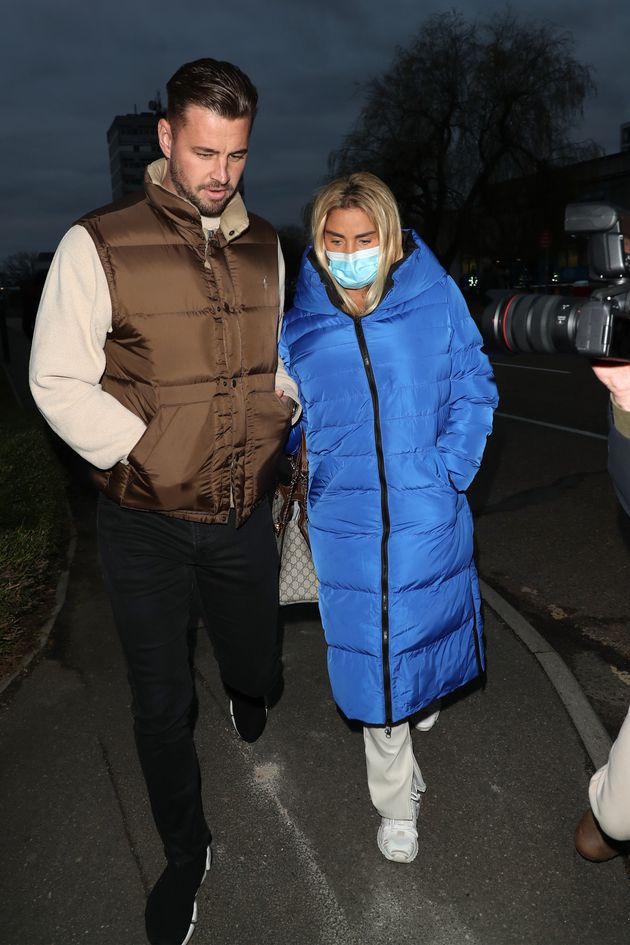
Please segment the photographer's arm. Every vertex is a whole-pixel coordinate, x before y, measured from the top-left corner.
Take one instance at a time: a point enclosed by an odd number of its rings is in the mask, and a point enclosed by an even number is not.
[[[593,364],[593,370],[598,378],[611,392],[611,423],[608,444],[609,451],[608,460],[608,469],[620,502],[626,512],[630,516],[630,364]]]
[[[630,713],[629,711],[610,752],[607,763],[593,774],[589,787],[591,809],[584,813],[578,825],[575,838],[576,848],[585,858],[603,862],[629,849],[622,844],[630,839]],[[630,364],[608,364],[592,364],[595,374],[611,393],[611,423],[608,442],[609,448],[608,468],[620,502],[626,513],[630,515]]]

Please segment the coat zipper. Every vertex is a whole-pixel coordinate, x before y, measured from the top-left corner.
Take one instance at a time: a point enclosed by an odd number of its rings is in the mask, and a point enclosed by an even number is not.
[[[363,328],[360,317],[353,316],[355,330],[369,386],[373,406],[375,442],[381,499],[382,522],[383,526],[381,545],[381,614],[383,674],[385,705],[385,721],[386,729],[390,729],[393,724],[392,713],[391,681],[389,659],[389,611],[388,588],[388,545],[390,530],[390,520],[380,420],[379,402],[375,379]]]

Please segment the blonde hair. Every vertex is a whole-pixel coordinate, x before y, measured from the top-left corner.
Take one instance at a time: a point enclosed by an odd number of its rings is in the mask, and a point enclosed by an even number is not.
[[[311,228],[313,247],[318,260],[323,269],[329,272],[324,243],[324,232],[328,214],[335,209],[357,208],[365,212],[378,232],[380,252],[377,274],[373,283],[368,288],[363,309],[359,307],[335,280],[335,285],[343,303],[342,308],[351,315],[366,314],[374,310],[380,301],[391,265],[402,257],[402,235],[400,219],[396,201],[390,189],[376,176],[368,172],[357,172],[334,180],[322,188],[316,195],[311,214]]]

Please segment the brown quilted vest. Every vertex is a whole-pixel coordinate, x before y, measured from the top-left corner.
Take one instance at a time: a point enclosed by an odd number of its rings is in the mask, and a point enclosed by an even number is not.
[[[226,208],[215,241],[207,245],[197,210],[189,203],[152,182],[147,171],[145,193],[93,212],[79,221],[91,234],[106,274],[112,301],[112,328],[105,345],[106,365],[101,387],[149,425],[128,457],[129,465],[119,463],[108,471],[94,471],[98,486],[123,507],[158,511],[185,519],[207,522],[226,522],[232,504],[240,525],[275,483],[277,462],[290,425],[289,409],[275,394],[279,306],[277,238],[269,223],[252,215],[248,219],[238,194]],[[234,221],[234,228],[225,233],[225,220]]]

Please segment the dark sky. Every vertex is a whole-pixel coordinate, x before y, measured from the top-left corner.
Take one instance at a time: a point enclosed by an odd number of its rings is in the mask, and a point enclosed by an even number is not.
[[[362,84],[388,67],[397,45],[406,45],[429,14],[456,6],[467,18],[481,17],[503,5],[489,0],[462,0],[457,4],[412,0],[214,0],[126,0],[81,0],[8,0],[3,6],[0,41],[3,146],[0,152],[0,259],[12,252],[53,249],[68,225],[80,214],[111,199],[106,132],[114,116],[145,108],[181,63],[207,55],[233,61],[246,71],[258,87],[261,105],[252,140],[247,173],[247,204],[277,225],[299,222],[300,212],[325,173],[327,157],[353,123],[360,106]],[[630,120],[630,0],[530,0],[527,4],[514,0],[511,9],[537,21],[550,22],[574,34],[576,57],[594,66],[599,95],[588,103],[584,122],[575,131],[574,139],[593,138],[610,153],[619,149],[619,123]]]

